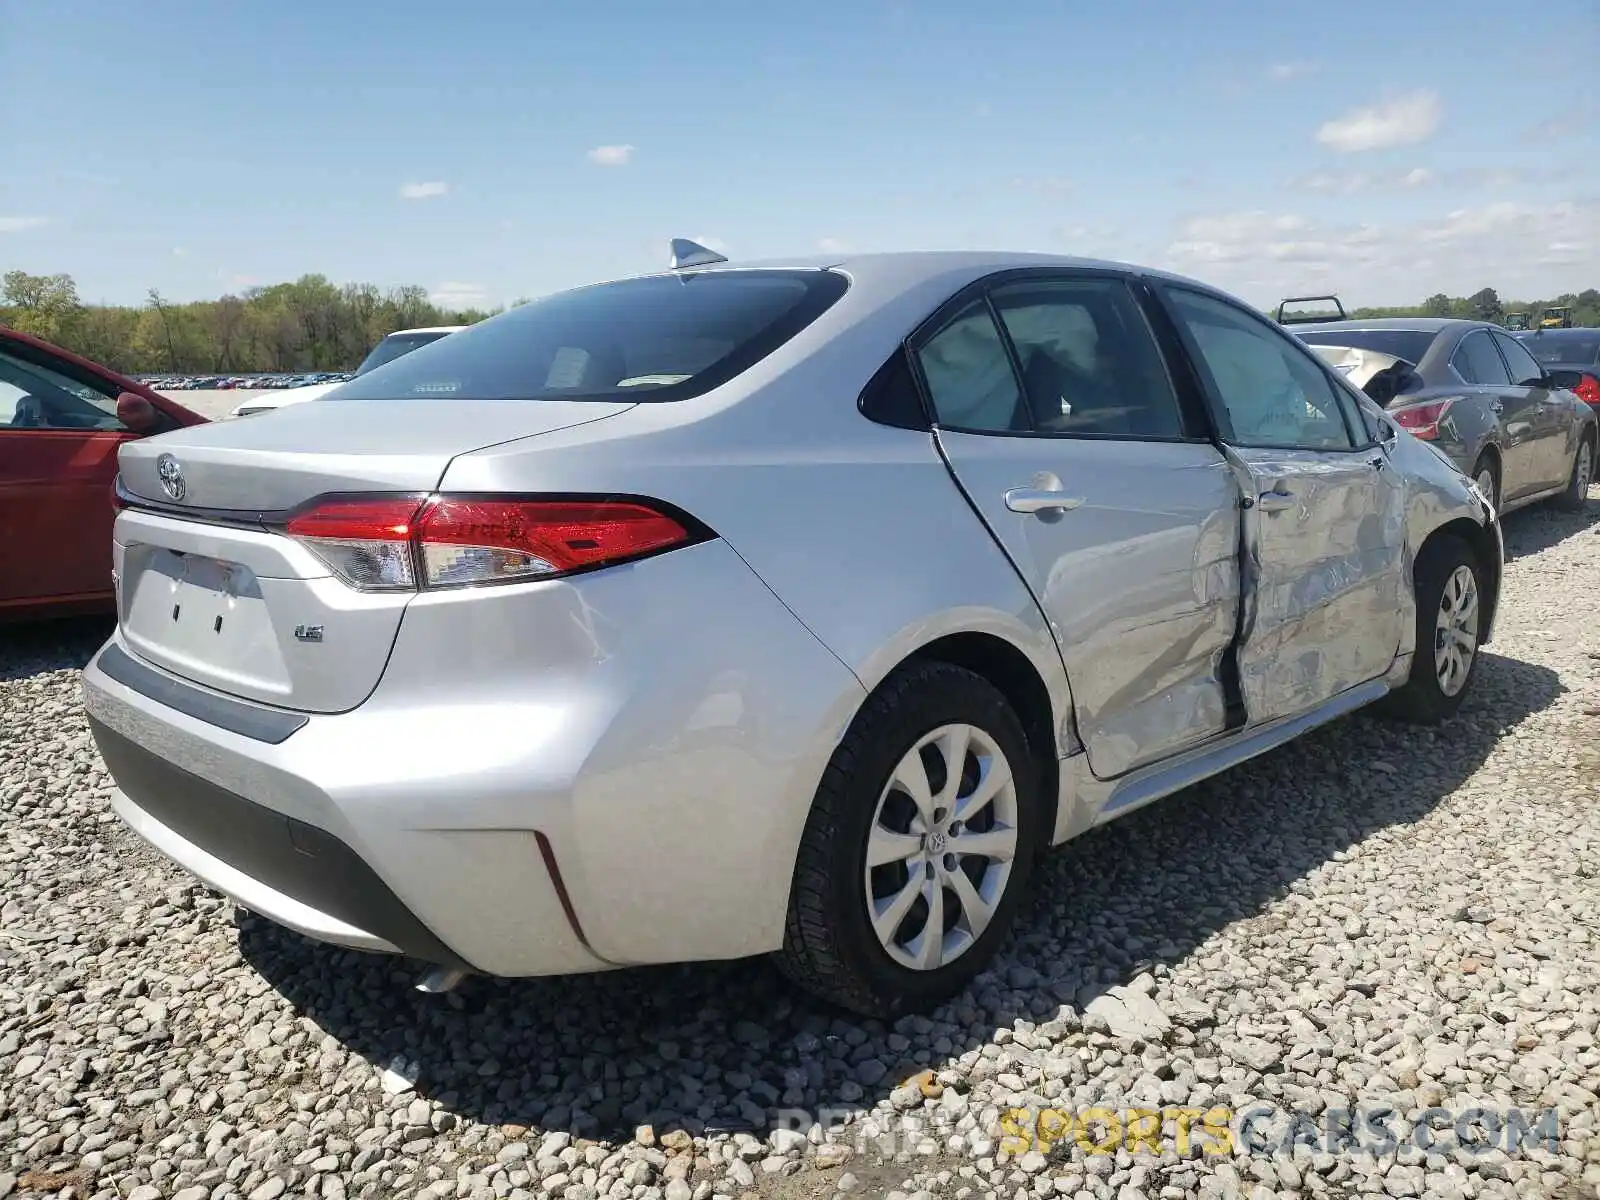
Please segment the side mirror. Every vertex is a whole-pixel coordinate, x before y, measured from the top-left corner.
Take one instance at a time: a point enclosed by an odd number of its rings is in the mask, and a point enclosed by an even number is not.
[[[130,392],[121,392],[117,398],[116,405],[116,416],[123,426],[131,432],[142,435],[149,434],[158,430],[161,424],[161,413],[148,399]]]

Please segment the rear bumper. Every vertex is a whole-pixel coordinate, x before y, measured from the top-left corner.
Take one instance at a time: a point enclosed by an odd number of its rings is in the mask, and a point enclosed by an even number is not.
[[[863,693],[859,683],[776,599],[725,544],[713,542],[579,580],[418,597],[407,610],[385,673],[364,705],[343,714],[292,714],[218,695],[138,659],[116,634],[83,672],[90,725],[117,787],[114,809],[142,837],[198,877],[261,915],[320,940],[507,976],[566,974],[637,964],[740,957],[780,946],[794,854],[818,778]]]
[[[91,732],[109,769],[120,785],[113,793],[113,811],[156,849],[245,906],[313,938],[359,949],[402,953],[447,966],[467,965],[418,919],[355,851],[328,832],[246,799],[173,765],[91,716]]]

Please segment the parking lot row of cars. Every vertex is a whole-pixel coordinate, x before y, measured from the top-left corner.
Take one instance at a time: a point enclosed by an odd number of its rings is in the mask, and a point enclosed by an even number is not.
[[[341,382],[352,377],[351,372],[322,372],[293,374],[271,373],[236,375],[138,375],[139,381],[152,388],[164,391],[207,390],[267,390],[288,389]]]
[[[77,484],[100,508],[92,529],[104,601],[117,581],[118,628],[83,673],[87,713],[123,820],[158,850],[253,911],[325,942],[418,957],[438,990],[471,973],[519,977],[771,953],[797,982],[838,1004],[878,1016],[926,1008],[965,985],[996,950],[1043,851],[1370,703],[1417,723],[1448,719],[1466,696],[1500,601],[1501,512],[1539,501],[1586,503],[1599,436],[1595,411],[1501,328],[1475,321],[1324,321],[1286,326],[1202,282],[1122,264],[1034,255],[890,254],[745,267],[680,241],[671,271],[566,292],[397,351],[349,380],[273,414],[207,424],[143,386],[31,341],[0,334],[0,471],[52,441],[73,446],[31,498],[38,510]],[[19,550],[43,564],[60,551],[30,528]]]

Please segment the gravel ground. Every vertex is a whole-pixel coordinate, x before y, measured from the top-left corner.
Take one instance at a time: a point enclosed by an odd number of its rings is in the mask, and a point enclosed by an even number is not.
[[[107,780],[80,716],[76,671],[106,631],[95,624],[4,631],[0,641],[0,1191],[131,1200],[306,1196],[705,1199],[714,1196],[1091,1197],[1600,1196],[1600,739],[1600,627],[1589,598],[1600,579],[1600,503],[1580,517],[1533,510],[1509,518],[1510,562],[1499,634],[1461,716],[1440,731],[1423,733],[1358,716],[1089,836],[1052,860],[999,963],[958,1003],[889,1028],[811,1008],[758,962],[515,983],[472,981],[445,998],[417,995],[403,963],[317,946],[231,908],[143,849],[106,811]],[[1408,1114],[1431,1107],[1557,1112],[1550,1146],[1473,1153],[1440,1133],[1430,1153],[1381,1141],[1232,1155],[1177,1135],[1176,1107],[1268,1108],[1323,1123],[1354,1104]],[[1166,1109],[1159,1142],[1088,1155],[1071,1139],[1033,1148],[1000,1139],[1005,1108]],[[837,1134],[782,1123],[792,1108],[850,1114]]]

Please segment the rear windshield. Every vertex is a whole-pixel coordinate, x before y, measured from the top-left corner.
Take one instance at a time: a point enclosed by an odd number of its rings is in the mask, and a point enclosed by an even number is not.
[[[449,398],[480,399],[669,401],[689,398],[726,382],[781,346],[833,304],[848,287],[845,277],[833,271],[727,270],[627,279],[564,292],[519,306],[382,366],[340,387],[329,399]]]
[[[1573,336],[1554,336],[1546,334],[1516,339],[1543,364],[1569,363],[1585,365],[1595,363],[1600,356],[1600,334]]]
[[[415,333],[392,334],[384,338],[374,347],[355,372],[356,376],[364,375],[378,367],[448,335],[443,331]]]
[[[1328,330],[1297,332],[1297,336],[1308,345],[1346,347],[1376,352],[1404,360],[1414,365],[1420,364],[1436,334],[1412,330],[1357,330]]]

